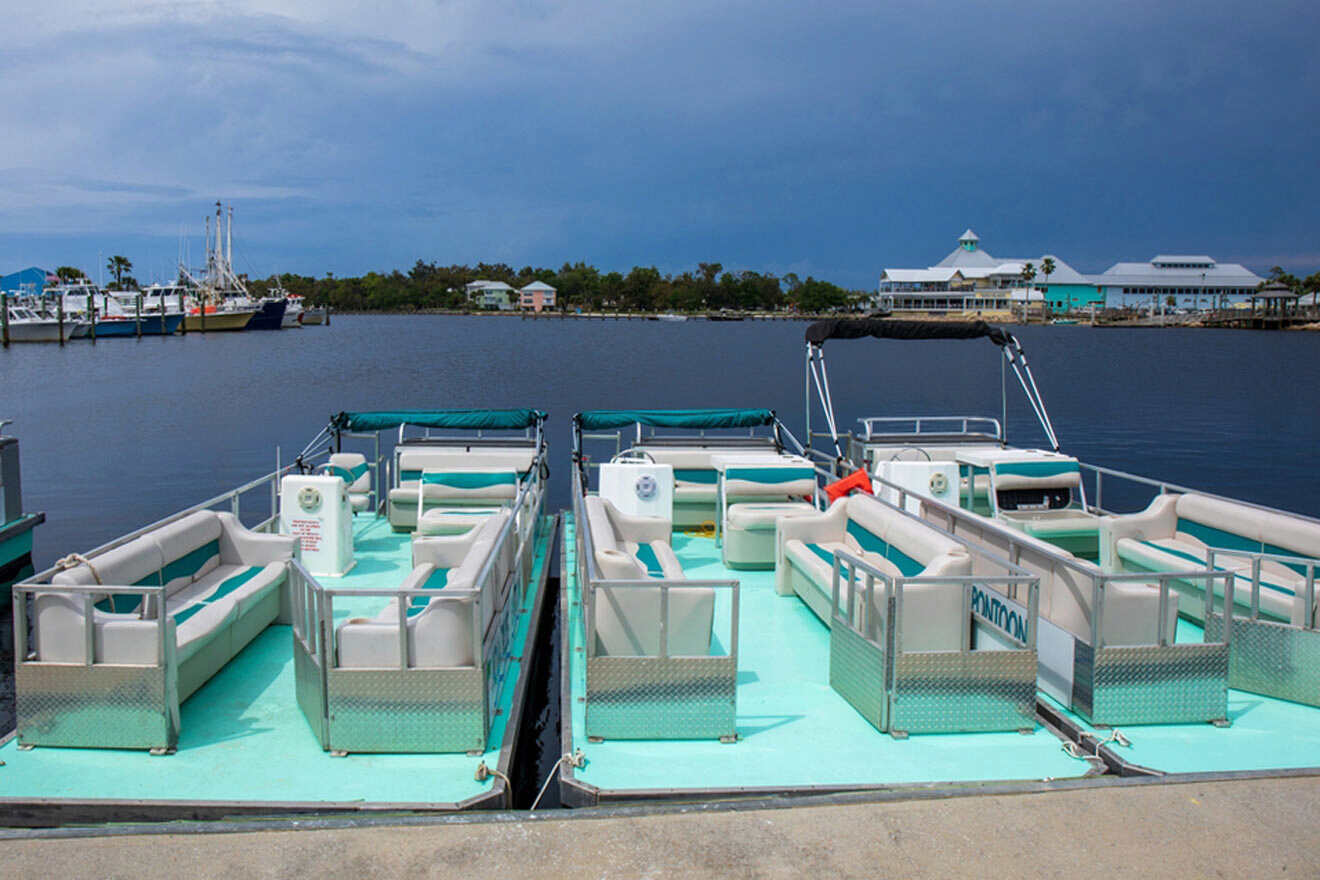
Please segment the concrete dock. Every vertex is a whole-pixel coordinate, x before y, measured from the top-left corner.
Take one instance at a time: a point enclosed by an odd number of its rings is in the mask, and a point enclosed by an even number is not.
[[[10,877],[315,877],[319,880],[384,876],[526,879],[548,877],[867,877],[1059,877],[1063,878],[1184,877],[1320,877],[1320,778],[1293,777],[1159,785],[1143,784],[1046,793],[754,809],[698,809],[672,806],[653,814],[604,815],[597,813],[488,814],[453,820],[370,827],[197,833],[104,834],[88,837],[0,840],[0,860]]]

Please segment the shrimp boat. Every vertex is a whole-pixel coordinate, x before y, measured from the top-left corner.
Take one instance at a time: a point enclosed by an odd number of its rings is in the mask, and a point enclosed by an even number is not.
[[[559,772],[561,801],[571,806],[654,799],[692,800],[864,790],[911,796],[985,789],[1032,790],[1082,784],[1105,769],[1097,757],[1066,753],[1064,735],[1036,711],[1035,607],[1041,578],[995,555],[968,546],[936,525],[878,497],[855,495],[826,506],[829,470],[807,453],[771,410],[638,410],[583,412],[574,417],[573,509],[565,519],[561,578],[562,750]],[[974,597],[993,586],[1023,601],[1021,631],[1004,633]]]
[[[509,782],[558,520],[543,513],[546,466],[544,414],[534,410],[340,412],[293,460],[268,474],[81,555],[75,554],[14,586],[16,730],[0,743],[0,805],[11,824],[28,825],[309,813],[428,813],[510,805]]]
[[[33,573],[32,564],[33,530],[45,520],[45,513],[27,513],[23,505],[20,472],[19,444],[17,438],[0,433],[0,599],[9,600],[11,586],[15,581],[28,577]],[[13,420],[0,420],[0,432]],[[0,646],[0,654],[7,649]]]
[[[180,265],[180,276],[192,287],[192,302],[184,319],[184,332],[243,331],[255,325],[263,329],[279,329],[285,312],[283,302],[268,305],[251,301],[246,285],[233,268],[232,234],[233,210],[230,206],[222,242],[222,228],[225,218],[221,203],[217,200],[213,233],[209,216],[206,228],[206,266],[196,272]]]
[[[1320,765],[1320,651],[1315,582],[1320,563],[1320,520],[1085,462],[1064,454],[1021,345],[1010,332],[981,322],[961,324],[842,319],[815,323],[806,330],[807,437],[826,441],[826,449],[805,453],[838,476],[854,470],[853,481],[967,545],[975,574],[997,571],[987,556],[1006,558],[1040,579],[1038,607],[996,584],[977,589],[972,604],[1003,631],[1018,634],[1037,617],[1038,710],[1082,748],[1103,758],[1112,772],[1128,774],[1210,774],[1314,772]],[[823,353],[826,342],[871,337],[888,340],[987,339],[1001,352],[1000,416],[892,416],[861,418],[856,432],[838,430]],[[1006,442],[1007,388],[1015,380],[1025,394],[1049,449],[1020,448]],[[827,432],[811,431],[811,389],[825,417]]]

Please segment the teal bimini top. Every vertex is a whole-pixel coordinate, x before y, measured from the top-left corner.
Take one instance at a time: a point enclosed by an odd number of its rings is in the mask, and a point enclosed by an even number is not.
[[[638,423],[648,426],[690,428],[734,428],[770,425],[776,421],[774,411],[767,409],[730,409],[644,410],[599,410],[582,412],[574,417],[581,429],[595,430],[616,428]]]
[[[520,429],[530,427],[545,419],[546,413],[533,409],[476,409],[472,410],[421,410],[354,412],[341,412],[331,417],[330,427],[338,430],[365,431],[388,429],[404,424],[433,428],[478,429]]]

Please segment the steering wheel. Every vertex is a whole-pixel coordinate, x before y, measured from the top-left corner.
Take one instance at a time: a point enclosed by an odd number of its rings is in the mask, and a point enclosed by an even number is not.
[[[616,454],[611,458],[610,463],[633,460],[645,460],[655,465],[656,461],[650,453],[644,450],[639,450],[629,449]]]
[[[890,457],[889,461],[906,461],[912,459],[904,459],[899,457],[905,452],[910,450],[919,453],[924,456],[926,461],[934,461],[928,451],[922,448],[914,446],[905,446],[897,451]]]

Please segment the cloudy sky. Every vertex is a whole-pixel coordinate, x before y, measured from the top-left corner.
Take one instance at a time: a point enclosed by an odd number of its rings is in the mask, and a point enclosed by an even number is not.
[[[354,274],[409,267],[415,259],[548,265],[581,259],[624,270],[640,262],[673,272],[714,259],[732,267],[814,275],[870,288],[883,266],[924,266],[944,256],[967,225],[999,256],[1055,252],[1085,272],[1163,252],[1205,253],[1263,270],[1276,263],[1309,273],[1320,266],[1320,59],[1320,5],[1310,2],[986,0],[811,3],[480,0],[349,3],[334,0],[229,3],[57,2],[7,10],[0,82],[0,270],[71,263],[95,273],[98,255],[127,254],[144,281],[170,273],[184,234],[197,255],[207,209],[218,197],[236,206],[236,260],[240,271]]]

